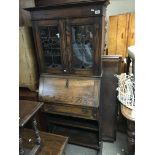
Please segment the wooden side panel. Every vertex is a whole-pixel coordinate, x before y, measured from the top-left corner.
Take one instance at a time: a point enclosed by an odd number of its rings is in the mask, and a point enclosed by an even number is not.
[[[32,31],[30,27],[20,27],[19,30],[19,64],[19,85],[20,87],[24,87],[28,88],[33,91],[35,91],[36,90],[38,81],[37,80],[37,72],[35,56],[34,51],[34,47],[32,37]]]
[[[115,55],[117,51],[117,32],[118,20],[118,16],[113,16],[109,17],[109,25],[108,40],[108,55]]]
[[[127,38],[128,26],[129,18],[129,14],[125,15],[127,14],[122,14],[124,15],[119,15],[118,17],[118,21],[117,36],[117,53],[115,54],[122,55],[122,57],[126,57],[127,55]]]
[[[131,13],[130,15],[129,24],[128,38],[128,47],[134,45],[135,45],[135,13]]]
[[[117,117],[117,106],[116,99],[117,94],[116,90],[117,84],[117,79],[114,75],[120,73],[121,57],[117,56],[103,56],[102,58],[103,74],[101,84],[100,104],[100,137],[102,140],[109,141],[114,141],[116,137],[116,133],[117,121],[116,123]]]

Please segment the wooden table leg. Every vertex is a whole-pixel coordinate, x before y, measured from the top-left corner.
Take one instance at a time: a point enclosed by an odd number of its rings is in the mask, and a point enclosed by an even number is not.
[[[135,122],[130,120],[127,120],[127,124],[128,128],[127,132],[128,138],[128,155],[134,155],[135,151]]]
[[[97,155],[102,155],[103,143],[103,141],[100,141],[99,144],[99,150],[97,151]]]
[[[36,118],[35,115],[32,120],[32,125],[35,132],[36,142],[36,144],[40,145],[41,143],[41,138],[39,134],[39,129],[38,131]]]
[[[21,129],[19,129],[19,154],[22,155],[24,153],[23,144],[22,138],[20,134],[21,133]]]

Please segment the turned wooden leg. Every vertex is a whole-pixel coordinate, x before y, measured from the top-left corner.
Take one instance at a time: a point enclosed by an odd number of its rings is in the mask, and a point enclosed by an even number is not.
[[[39,129],[38,131],[37,124],[36,117],[33,117],[32,121],[32,125],[35,132],[36,142],[36,144],[39,144],[37,145],[41,144],[41,139],[39,133]]]
[[[99,151],[98,149],[97,155],[102,155],[103,142],[101,142],[103,141],[99,142]]]
[[[133,121],[127,120],[127,124],[128,128],[127,132],[128,138],[128,155],[134,155],[135,151],[135,122]]]
[[[20,133],[19,133],[19,154],[21,155],[22,154],[24,153],[24,149],[23,149],[23,141],[22,141],[22,138],[21,136]],[[20,130],[19,132],[21,132]],[[21,129],[20,129],[21,130]]]

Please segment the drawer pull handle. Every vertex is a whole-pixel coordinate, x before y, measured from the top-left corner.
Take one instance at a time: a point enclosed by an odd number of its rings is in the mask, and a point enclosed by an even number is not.
[[[69,86],[69,79],[66,79],[66,82],[65,87],[68,88]]]

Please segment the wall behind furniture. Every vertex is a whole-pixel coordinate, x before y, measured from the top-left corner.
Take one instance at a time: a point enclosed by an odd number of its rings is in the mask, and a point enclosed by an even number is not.
[[[108,20],[109,16],[116,15],[129,12],[135,12],[135,0],[110,0],[110,3],[107,8],[107,18]]]

